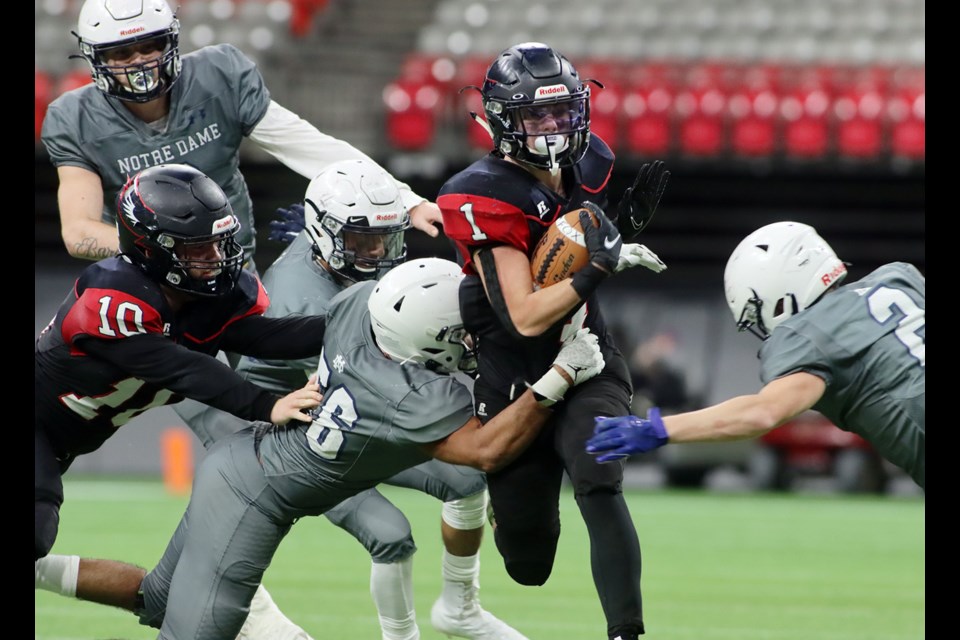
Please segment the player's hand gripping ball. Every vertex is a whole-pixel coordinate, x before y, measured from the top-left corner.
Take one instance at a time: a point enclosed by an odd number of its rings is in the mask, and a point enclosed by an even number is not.
[[[599,226],[595,213],[587,209],[575,209],[561,216],[548,228],[536,246],[531,257],[531,273],[536,288],[547,287],[570,277],[589,262],[590,257],[579,217],[581,211],[587,210],[595,226]]]

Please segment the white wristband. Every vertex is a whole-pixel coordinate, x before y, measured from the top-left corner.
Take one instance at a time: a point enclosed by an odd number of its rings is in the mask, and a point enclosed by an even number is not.
[[[537,382],[532,385],[527,385],[534,393],[538,403],[544,407],[549,407],[562,399],[565,393],[570,388],[570,384],[552,365],[547,373],[542,376]]]

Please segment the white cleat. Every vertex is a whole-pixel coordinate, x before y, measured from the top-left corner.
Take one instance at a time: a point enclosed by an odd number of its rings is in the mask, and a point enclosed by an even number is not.
[[[238,635],[236,640],[313,640],[313,638],[283,614],[264,587],[259,585],[250,606],[250,611],[246,620]]]
[[[449,608],[440,598],[435,602],[431,610],[431,623],[434,628],[448,637],[457,637],[472,640],[528,640],[525,636],[481,607],[478,598],[478,588],[465,585],[460,598],[462,606],[458,609]]]

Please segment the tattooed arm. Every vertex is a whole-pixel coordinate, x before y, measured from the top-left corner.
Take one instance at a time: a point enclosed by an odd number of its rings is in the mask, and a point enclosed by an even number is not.
[[[118,237],[116,227],[101,221],[101,213],[103,206],[103,187],[99,175],[86,169],[74,166],[59,166],[58,171],[59,180],[58,197],[62,238],[70,255],[77,258],[92,260],[98,260],[115,255],[118,251]]]

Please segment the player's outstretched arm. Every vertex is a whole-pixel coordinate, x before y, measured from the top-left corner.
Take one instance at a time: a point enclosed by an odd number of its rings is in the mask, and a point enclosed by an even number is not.
[[[574,338],[561,349],[549,370],[510,405],[485,424],[475,417],[445,439],[428,445],[427,450],[433,457],[450,463],[467,465],[489,472],[501,468],[516,458],[533,440],[551,414],[549,407],[560,401],[569,389],[597,375],[603,368],[605,363],[599,348],[598,339],[586,329],[581,329]]]
[[[757,437],[766,433],[812,407],[822,396],[827,385],[820,377],[804,372],[797,372],[772,381],[756,394],[739,396],[703,409],[661,418],[659,409],[652,408],[645,419],[636,416],[596,417],[595,435],[585,443],[587,452],[597,455],[597,462],[606,462],[653,450],[668,443],[740,440]]]

